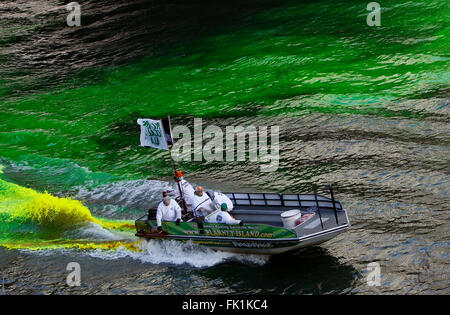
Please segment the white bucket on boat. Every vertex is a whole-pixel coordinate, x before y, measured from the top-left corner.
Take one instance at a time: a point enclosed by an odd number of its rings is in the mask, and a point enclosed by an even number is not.
[[[300,210],[296,209],[294,209],[292,210],[286,211],[282,213],[281,214],[281,219],[283,223],[284,228],[289,229],[294,229],[297,224],[296,222],[301,218],[301,214]]]

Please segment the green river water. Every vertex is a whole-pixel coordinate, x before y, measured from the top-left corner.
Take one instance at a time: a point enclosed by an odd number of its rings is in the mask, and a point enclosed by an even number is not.
[[[149,1],[82,1],[81,27],[67,27],[65,1],[23,1],[0,1],[0,246],[0,268],[6,284],[3,292],[28,293],[146,293],[151,294],[252,293],[280,294],[327,293],[448,294],[449,232],[450,59],[449,32],[450,4],[446,0],[422,1],[381,1],[381,26],[368,27],[366,1]],[[171,166],[167,152],[139,147],[138,118],[172,117],[172,124],[192,126],[194,118],[202,118],[204,126],[280,126],[280,162],[276,172],[263,173],[257,161],[199,161],[180,163],[188,180],[209,188],[227,191],[309,192],[333,182],[337,197],[348,211],[352,229],[329,242],[297,255],[270,258],[220,253],[185,245],[147,243],[144,252],[135,252],[126,247],[102,248],[97,244],[135,240],[132,231],[103,228],[93,223],[75,230],[33,222],[33,211],[41,211],[31,197],[43,193],[80,200],[97,219],[114,221],[132,220],[157,202],[162,191],[171,185]],[[85,271],[81,288],[64,287],[66,263],[78,260]],[[366,265],[378,261],[382,268],[381,287],[366,286]],[[79,248],[80,241],[94,244],[88,248]]]

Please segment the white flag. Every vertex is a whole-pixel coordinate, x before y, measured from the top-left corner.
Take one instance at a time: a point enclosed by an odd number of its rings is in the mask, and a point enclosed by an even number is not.
[[[140,146],[152,147],[165,150],[169,150],[165,134],[161,120],[143,119],[138,119],[137,122],[141,127],[140,142]]]

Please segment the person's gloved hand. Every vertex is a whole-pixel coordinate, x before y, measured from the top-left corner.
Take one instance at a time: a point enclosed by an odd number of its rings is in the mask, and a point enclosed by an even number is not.
[[[180,219],[177,219],[176,222],[177,227],[180,223]]]
[[[158,226],[157,229],[160,234],[162,231],[162,227],[160,226]]]
[[[242,228],[243,225],[243,222],[241,220],[239,224]]]

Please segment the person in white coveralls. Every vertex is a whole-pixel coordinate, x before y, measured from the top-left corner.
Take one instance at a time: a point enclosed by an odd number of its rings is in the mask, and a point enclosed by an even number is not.
[[[159,205],[157,209],[156,217],[157,223],[157,228],[160,233],[162,230],[162,221],[176,221],[176,224],[179,225],[181,218],[181,209],[177,202],[169,197],[170,196],[165,196],[162,201]]]
[[[233,209],[233,205],[230,199],[226,195],[219,192],[214,192],[214,195],[212,199],[208,194],[203,192],[203,188],[200,186],[198,186],[194,196],[194,208],[196,211],[198,216],[201,216],[205,217],[205,221],[211,223],[239,224],[241,224],[241,220],[236,220],[227,212]]]
[[[194,194],[194,198],[193,209],[197,216],[202,216],[206,217],[208,214],[212,213],[215,209],[214,203],[212,202],[211,198],[207,194],[203,192],[203,188],[201,186],[197,186],[197,188]]]
[[[181,186],[182,193],[181,193],[177,184],[177,189],[179,196],[183,195],[186,206],[188,212],[193,211],[194,197],[194,189],[190,183],[184,179],[184,175],[182,171],[180,170],[175,172],[175,179],[177,183]]]
[[[215,208],[217,209],[221,209],[222,204],[225,203],[227,206],[227,211],[229,211],[233,210],[233,204],[231,200],[224,194],[220,192],[214,192],[214,198]]]
[[[241,220],[236,220],[232,215],[228,213],[228,207],[226,203],[222,203],[220,206],[220,210],[217,210],[212,213],[205,218],[205,221],[209,223],[222,223],[231,225],[235,225],[238,224],[242,226],[243,224]]]

